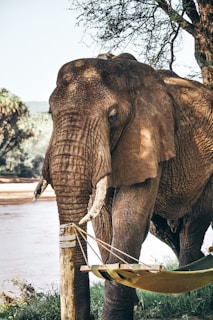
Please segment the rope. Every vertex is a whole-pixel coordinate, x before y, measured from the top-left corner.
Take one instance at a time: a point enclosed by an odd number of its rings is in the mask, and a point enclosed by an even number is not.
[[[102,263],[102,260],[100,256],[94,249],[87,239],[87,238],[80,230],[78,231],[81,235],[81,236],[93,252]],[[89,235],[90,236],[92,237],[93,236]],[[86,234],[88,235],[87,232]],[[87,264],[88,266],[88,263]]]
[[[126,260],[122,258],[117,254],[115,252],[111,251],[112,249],[118,253],[119,253],[135,261],[148,267],[152,267],[151,266],[144,263],[132,256],[122,251],[103,241],[99,239],[88,233],[75,224],[73,223],[72,222],[72,226],[74,229],[75,234],[77,239],[85,261],[88,266],[89,266],[88,261],[79,237],[78,234],[79,233],[83,239],[89,246],[101,262],[102,262],[101,258],[100,257],[95,251],[90,244],[87,239],[87,237],[89,237],[95,241],[106,250],[114,256],[120,260],[124,263],[130,266],[130,265]]]
[[[88,259],[87,258],[84,250],[81,242],[77,232],[76,233],[76,229],[74,229],[75,234],[80,247],[82,253],[85,261],[88,266]]]

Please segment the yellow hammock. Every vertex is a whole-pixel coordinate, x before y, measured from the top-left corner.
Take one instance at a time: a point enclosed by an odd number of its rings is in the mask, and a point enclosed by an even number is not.
[[[132,264],[124,263],[126,264],[118,264],[120,263],[113,264],[95,265],[89,266],[84,252],[82,250],[87,266],[81,266],[81,272],[91,272],[96,276],[100,278],[112,281],[134,288],[161,293],[182,293],[191,291],[200,288],[213,282],[213,255],[210,254],[194,262],[176,270],[170,271],[165,270],[160,266],[155,265],[151,266],[142,263]],[[76,225],[73,225],[76,236],[80,246],[82,248],[78,234],[79,232],[82,238],[86,241],[85,234],[95,240],[106,249],[110,246],[102,241],[88,234]],[[113,248],[115,250],[123,254],[124,253],[117,249]],[[209,251],[212,251],[213,247],[210,247]],[[118,258],[120,257],[115,254]]]
[[[141,289],[154,292],[163,293],[182,293],[191,291],[197,289],[213,282],[213,256],[209,255],[195,262],[199,263],[200,260],[205,259],[206,264],[210,264],[211,268],[201,270],[187,271],[178,271],[180,270],[168,271],[164,270],[159,267],[159,269],[155,268],[150,268],[144,269],[144,265],[138,264],[118,264],[94,265],[90,267],[86,266],[81,266],[81,271],[86,272],[92,271],[97,277],[102,278],[109,280],[114,280],[119,283],[131,287]]]

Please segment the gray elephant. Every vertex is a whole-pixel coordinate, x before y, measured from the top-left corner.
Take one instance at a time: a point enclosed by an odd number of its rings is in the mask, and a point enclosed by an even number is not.
[[[181,266],[202,257],[201,247],[205,233],[213,218],[212,192],[213,188],[213,96],[212,92],[200,83],[183,79],[170,72],[158,72],[149,66],[138,62],[128,53],[116,57],[88,59],[81,59],[65,64],[58,73],[57,85],[50,98],[50,110],[53,120],[53,131],[42,169],[43,181],[36,190],[36,196],[40,193],[43,182],[50,183],[55,190],[60,220],[60,224],[86,222],[92,218],[96,236],[134,257],[139,258],[141,246],[147,235],[151,224],[151,231],[170,245],[178,257]],[[106,280],[102,320],[133,320],[133,308],[135,297],[135,290]],[[78,246],[74,254],[75,274],[75,300],[78,313],[75,319],[82,320],[89,319],[89,286],[88,275],[80,273],[79,268],[85,261]],[[101,249],[103,261],[110,263],[118,262],[117,258]],[[94,194],[92,206],[86,216],[89,200]],[[133,262],[129,257],[128,262]]]

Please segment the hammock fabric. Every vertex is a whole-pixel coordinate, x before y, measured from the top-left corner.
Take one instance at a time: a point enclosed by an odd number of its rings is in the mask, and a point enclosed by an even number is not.
[[[182,293],[191,291],[197,289],[213,282],[213,256],[210,254],[205,257],[180,269],[169,271],[164,270],[159,266],[153,266],[149,267],[139,264],[113,264],[86,266],[81,266],[81,271],[86,272],[92,272],[98,277],[113,281],[113,280],[121,284],[131,287],[159,293]]]

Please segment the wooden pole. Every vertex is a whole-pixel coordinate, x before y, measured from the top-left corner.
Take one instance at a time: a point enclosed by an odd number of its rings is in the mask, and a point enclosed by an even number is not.
[[[61,314],[61,320],[76,320],[75,296],[74,281],[75,274],[74,261],[73,257],[74,255],[74,248],[76,244],[74,229],[71,224],[64,224],[60,226],[60,292]]]

